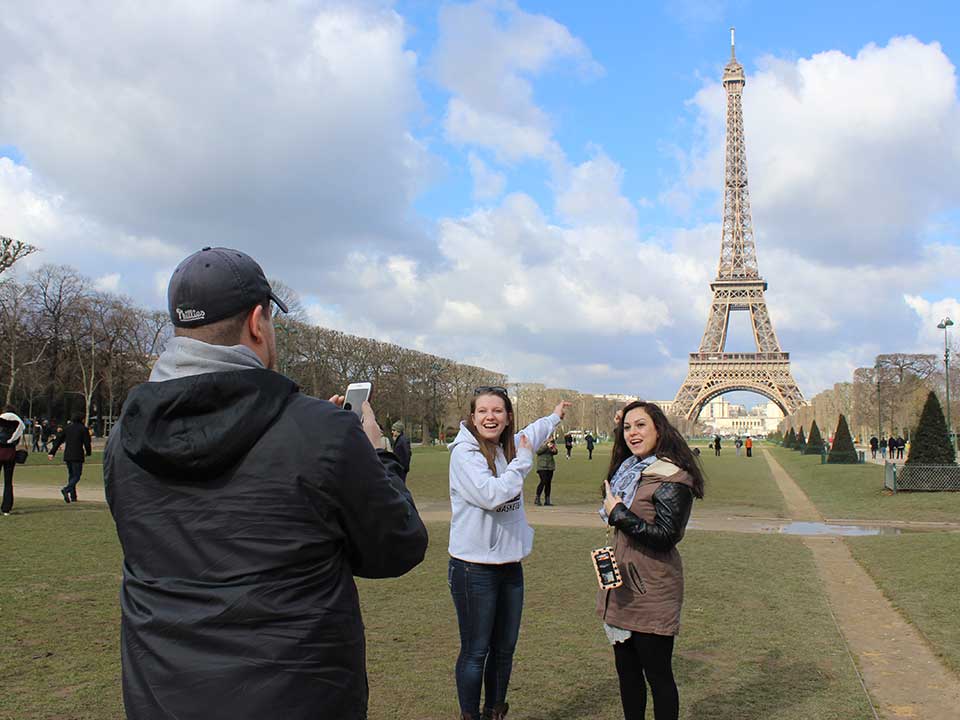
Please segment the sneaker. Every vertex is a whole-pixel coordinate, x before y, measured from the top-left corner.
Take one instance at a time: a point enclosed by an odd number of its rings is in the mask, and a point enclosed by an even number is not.
[[[61,493],[63,497],[65,502],[68,504],[72,501],[71,500],[67,490],[65,489],[61,489]]]

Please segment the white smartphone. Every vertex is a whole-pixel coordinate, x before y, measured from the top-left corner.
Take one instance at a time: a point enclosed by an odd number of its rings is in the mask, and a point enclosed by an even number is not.
[[[370,382],[350,383],[346,390],[343,409],[355,412],[357,416],[362,418],[362,406],[369,398],[372,386]]]

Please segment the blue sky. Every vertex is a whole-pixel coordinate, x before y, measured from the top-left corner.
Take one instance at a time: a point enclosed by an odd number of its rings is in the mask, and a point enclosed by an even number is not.
[[[0,184],[0,232],[43,247],[20,271],[51,261],[72,263],[101,287],[162,308],[166,278],[178,259],[206,243],[240,247],[260,259],[268,273],[299,291],[312,321],[494,368],[520,381],[539,381],[589,392],[625,392],[661,400],[673,397],[702,334],[719,250],[725,101],[719,78],[729,55],[729,26],[737,26],[737,56],[748,74],[743,106],[760,271],[769,282],[768,303],[782,346],[793,354],[795,375],[807,396],[844,379],[879,352],[936,350],[938,317],[960,313],[960,112],[956,74],[960,53],[960,14],[955,3],[563,2],[484,0],[477,2],[307,2],[129,5],[97,0],[83,6],[40,0],[8,8],[0,19],[0,41],[19,61],[0,67]],[[736,317],[729,349],[745,349],[750,332]]]

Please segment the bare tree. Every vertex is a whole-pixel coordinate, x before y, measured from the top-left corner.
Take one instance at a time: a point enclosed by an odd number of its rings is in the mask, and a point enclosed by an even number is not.
[[[36,247],[4,236],[0,236],[0,275],[12,266],[19,260],[39,250]]]

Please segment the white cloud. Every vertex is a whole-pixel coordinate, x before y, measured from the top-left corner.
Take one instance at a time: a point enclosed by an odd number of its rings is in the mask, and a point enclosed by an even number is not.
[[[422,110],[416,85],[417,57],[405,48],[406,28],[400,15],[378,2],[259,3],[225,0],[212,4],[178,1],[135,6],[98,0],[74,7],[52,0],[6,6],[0,25],[0,44],[19,61],[0,65],[0,136],[20,149],[61,213],[89,219],[108,234],[178,246],[180,254],[205,244],[224,244],[255,252],[267,246],[277,259],[288,262],[298,280],[308,279],[311,264],[340,254],[349,246],[382,247],[401,239],[413,250],[422,249],[422,230],[410,220],[410,204],[430,171],[431,159],[408,128],[411,114]],[[34,229],[27,226],[23,239],[32,242]],[[145,243],[131,240],[140,253]]]
[[[120,273],[110,273],[94,279],[94,287],[99,291],[115,293],[119,291],[121,277]]]
[[[503,193],[506,183],[506,176],[489,168],[483,160],[474,153],[470,153],[468,157],[469,166],[474,185],[473,197],[480,201],[495,199]]]
[[[505,160],[514,161],[529,157],[559,160],[562,154],[552,137],[551,121],[534,102],[531,79],[541,74],[558,60],[571,59],[581,74],[596,75],[602,71],[582,42],[571,34],[567,28],[548,17],[524,12],[511,0],[479,0],[463,5],[444,5],[439,12],[440,40],[432,63],[439,82],[452,93],[445,120],[447,138],[454,143],[479,145],[490,148]]]
[[[937,327],[939,323],[948,317],[955,324],[947,329],[953,345],[960,336],[960,299],[953,297],[946,297],[931,301],[917,295],[904,294],[903,300],[916,314],[919,319],[917,337],[917,344],[934,349],[940,347],[942,353],[942,347],[944,340],[944,330]]]

